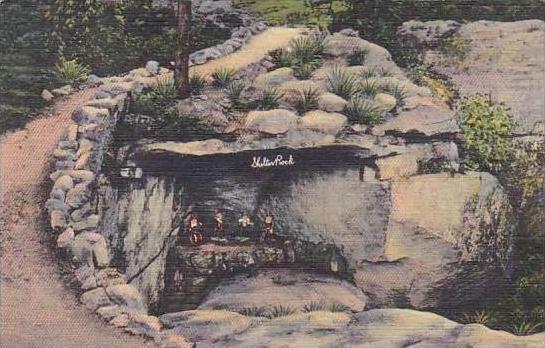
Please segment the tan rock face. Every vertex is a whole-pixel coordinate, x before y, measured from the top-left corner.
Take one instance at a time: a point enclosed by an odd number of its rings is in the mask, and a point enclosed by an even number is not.
[[[397,178],[406,178],[417,174],[418,170],[418,157],[415,155],[410,153],[406,154],[388,157],[378,159],[376,163],[379,169],[379,177],[381,180],[385,180]]]
[[[331,113],[318,110],[307,112],[300,120],[301,127],[317,131],[328,134],[336,134],[341,131],[343,127],[347,124],[347,117],[341,114],[337,113]]]
[[[386,111],[390,111],[395,108],[397,104],[397,100],[391,95],[384,93],[380,93],[375,96],[374,101],[377,106]]]
[[[260,75],[255,79],[254,84],[257,88],[264,89],[271,87],[278,87],[285,83],[289,81],[295,81],[294,73],[293,69],[286,67],[280,68],[265,74]]]
[[[262,111],[252,111],[246,116],[245,127],[247,130],[260,132],[274,135],[286,133],[290,129],[294,127],[300,118],[294,113],[288,110],[280,109],[274,109],[276,110]]]
[[[320,109],[327,112],[342,112],[348,103],[345,99],[332,93],[324,93],[319,96],[318,104]]]

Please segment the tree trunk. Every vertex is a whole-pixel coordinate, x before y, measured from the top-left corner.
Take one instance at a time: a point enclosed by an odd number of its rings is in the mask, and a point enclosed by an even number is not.
[[[189,63],[190,41],[189,28],[190,30],[191,8],[191,0],[177,0],[177,26],[176,45],[174,79],[179,98],[185,99],[189,97],[191,92],[189,82]]]

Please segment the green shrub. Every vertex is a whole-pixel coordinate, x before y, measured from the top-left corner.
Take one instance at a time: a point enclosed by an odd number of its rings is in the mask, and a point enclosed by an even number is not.
[[[494,323],[494,319],[492,315],[486,311],[482,310],[483,311],[476,311],[472,313],[465,313],[462,318],[462,321],[467,324],[471,324],[473,323],[488,326],[492,325]]]
[[[469,168],[495,172],[501,171],[511,158],[512,143],[510,136],[514,123],[506,107],[493,101],[488,97],[477,95],[477,96],[464,99],[461,103],[458,109],[459,121],[461,137],[464,152],[464,165]]]
[[[380,77],[389,77],[393,76],[393,74],[390,70],[383,67],[381,67],[378,69],[378,73]]]
[[[323,52],[325,48],[325,35],[319,34],[312,34],[314,35],[304,36],[294,39],[290,43],[290,47],[291,65],[294,70],[297,77],[301,79],[308,79],[314,70],[318,68],[323,63]]]
[[[405,103],[405,101],[408,95],[404,87],[398,84],[395,84],[389,83],[382,86],[382,90],[396,98],[396,107],[402,107]]]
[[[350,312],[351,310],[351,308],[343,304],[337,303],[333,303],[329,308],[330,311],[333,312]]]
[[[518,336],[525,336],[530,335],[536,333],[543,327],[543,323],[536,323],[525,321],[521,321],[523,322],[513,324],[511,325],[510,330],[512,333]]]
[[[313,301],[309,303],[304,305],[303,307],[303,311],[307,313],[317,311],[325,311],[327,308],[326,304],[322,302],[319,302]]]
[[[255,306],[253,307],[247,307],[240,309],[242,310],[237,311],[238,313],[246,316],[257,317],[268,317],[269,315],[269,310],[265,307],[259,307]]]
[[[132,113],[139,113],[152,116],[166,112],[169,107],[174,103],[178,96],[177,91],[172,78],[164,76],[157,78],[154,86],[150,89],[141,93],[138,93],[134,95],[130,108]]]
[[[213,73],[212,76],[214,80],[214,84],[218,87],[223,88],[227,87],[234,79],[236,73],[233,69],[227,68],[220,68]]]
[[[192,95],[201,95],[204,90],[206,86],[206,78],[201,74],[197,73],[193,73],[189,78],[189,82]]]
[[[358,48],[353,51],[347,58],[348,64],[350,66],[356,66],[363,65],[369,52],[369,50],[368,49],[364,49]]]
[[[335,66],[327,77],[327,87],[330,92],[339,96],[345,99],[351,99],[355,95],[358,90],[358,82],[356,77],[345,70],[337,66]]]
[[[293,308],[289,306],[280,305],[276,306],[275,306],[267,313],[269,318],[274,318],[291,315],[295,313],[296,313],[296,309]]]
[[[459,34],[455,34],[448,37],[441,39],[440,48],[444,55],[450,60],[455,63],[463,63],[467,57],[470,49],[470,42],[459,35]]]
[[[286,67],[290,67],[292,64],[293,58],[289,51],[285,49],[279,48],[268,53],[271,57],[273,62],[277,68]]]
[[[237,80],[232,82],[231,82],[226,89],[226,93],[231,103],[234,108],[240,108],[242,105],[242,95],[244,91],[247,87],[247,83],[242,80]]]
[[[350,100],[348,104],[345,108],[344,112],[347,116],[350,122],[368,125],[376,125],[382,123],[384,120],[384,112],[380,108],[376,106],[371,102],[360,97],[357,97]]]
[[[320,94],[317,90],[312,88],[309,88],[302,91],[296,90],[292,92],[291,101],[294,107],[300,115],[312,110],[318,109],[318,102]]]
[[[316,66],[312,64],[307,63],[304,63],[293,66],[293,68],[295,77],[296,77],[303,80],[309,79],[316,68]]]
[[[90,69],[88,66],[78,63],[76,59],[71,60],[67,60],[62,56],[57,63],[55,67],[55,74],[58,82],[65,85],[69,85],[76,86],[85,81],[90,73]]]
[[[383,91],[383,86],[382,86],[377,82],[373,80],[369,79],[365,79],[359,83],[358,87],[358,91],[361,95],[369,98],[373,98],[379,93]]]
[[[284,96],[284,92],[283,94],[279,89],[275,88],[268,88],[263,91],[260,97],[256,102],[258,109],[263,110],[269,110],[278,108],[281,100]]]
[[[365,80],[372,78],[378,77],[379,75],[379,71],[377,70],[378,69],[374,67],[363,71],[360,73],[360,77]]]

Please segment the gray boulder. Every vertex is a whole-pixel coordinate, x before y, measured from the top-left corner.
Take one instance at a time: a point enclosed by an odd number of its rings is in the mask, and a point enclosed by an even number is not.
[[[74,230],[71,228],[67,228],[58,236],[57,241],[57,247],[62,249],[67,248],[69,248],[75,237]]]
[[[155,61],[148,61],[145,66],[145,69],[152,75],[158,75],[160,71],[160,66],[159,62]]]
[[[77,222],[73,222],[72,225],[73,229],[77,232],[79,232],[89,230],[94,230],[98,226],[99,220],[100,219],[98,215],[94,214],[95,215],[90,215]]]
[[[450,36],[460,30],[461,24],[455,21],[449,20],[442,20],[423,22],[415,20],[410,21],[406,22],[398,29],[397,33],[401,40],[405,45],[409,44],[411,47],[419,49],[437,47],[443,37],[444,38]]]
[[[66,204],[73,208],[79,208],[89,201],[90,195],[89,189],[87,184],[76,184],[73,188],[68,191],[66,195]]]
[[[129,284],[116,284],[118,285],[113,285],[106,288],[106,291],[108,295],[115,304],[136,310],[142,313],[146,313],[147,310],[141,295],[137,289],[133,286]]]
[[[112,305],[112,303],[108,297],[104,289],[102,288],[99,288],[85,292],[81,297],[80,300],[86,307],[92,311],[96,311],[98,308]]]

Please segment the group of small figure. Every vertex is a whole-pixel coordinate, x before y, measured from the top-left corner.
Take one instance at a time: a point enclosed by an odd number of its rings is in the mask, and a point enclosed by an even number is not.
[[[193,245],[198,245],[204,243],[205,233],[204,224],[200,221],[197,213],[193,212],[189,214],[186,226],[182,226],[187,233],[180,233],[180,237],[185,236],[189,236],[189,242]],[[272,212],[268,211],[265,217],[259,236],[259,241],[264,242],[269,241],[274,239],[274,220]],[[214,226],[212,234],[212,239],[227,239],[223,214],[220,208],[216,208],[214,214]],[[257,237],[257,235],[253,229],[254,224],[247,213],[243,213],[238,220],[240,235],[244,237]]]

